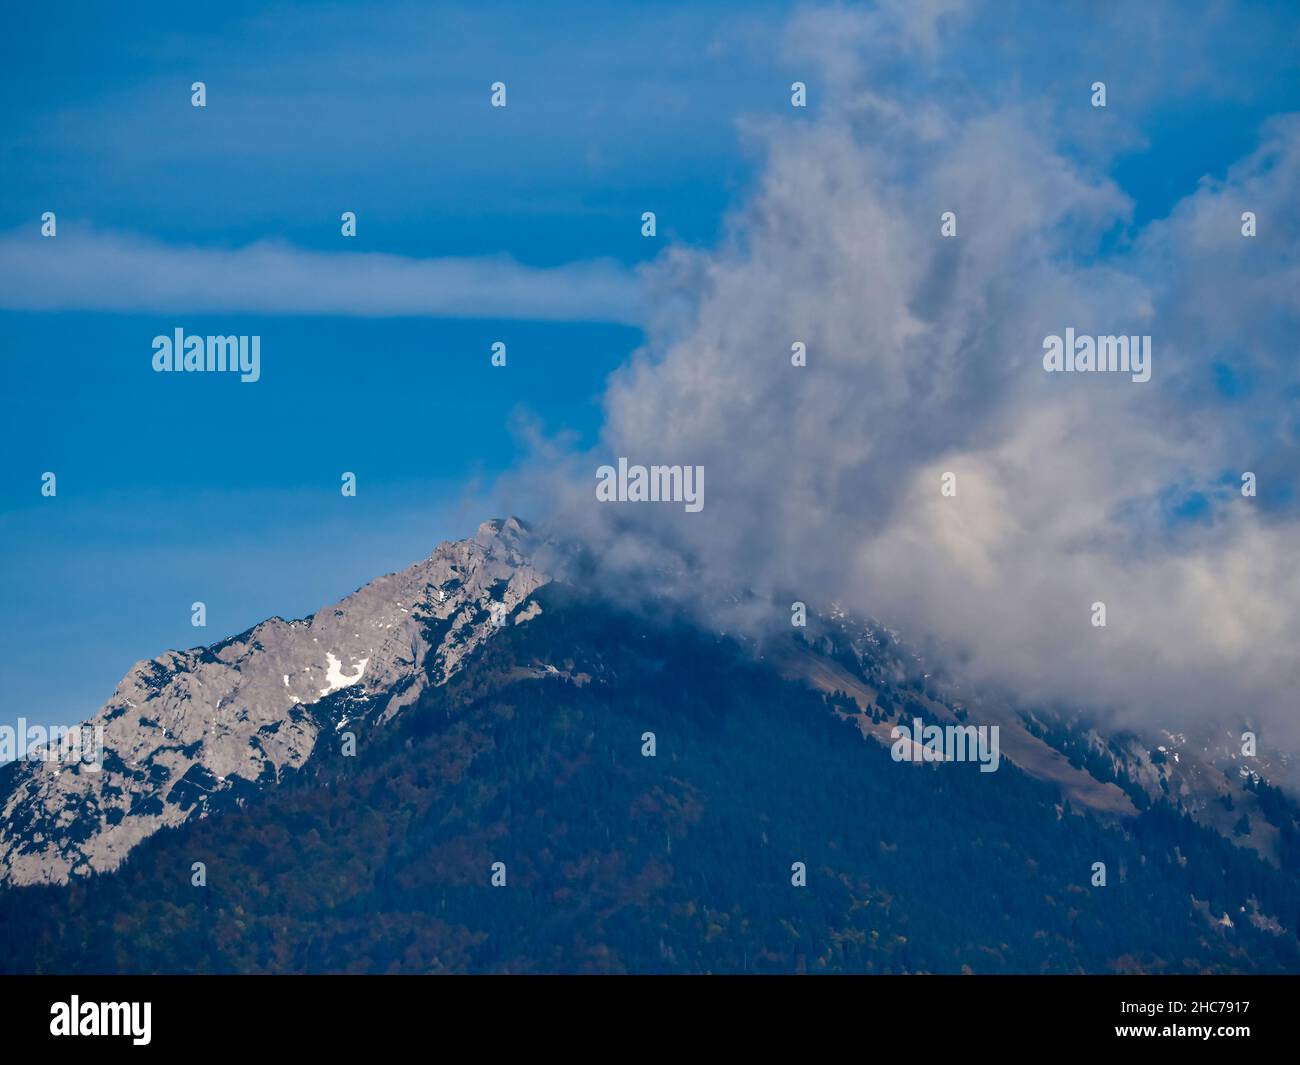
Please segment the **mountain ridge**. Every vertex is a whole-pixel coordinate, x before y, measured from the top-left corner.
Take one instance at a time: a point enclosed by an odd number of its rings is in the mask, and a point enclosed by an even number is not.
[[[536,563],[541,549],[555,548],[515,517],[485,521],[471,538],[440,543],[428,557],[370,582],[302,620],[273,617],[206,647],[169,651],[135,665],[92,720],[106,729],[102,772],[38,761],[0,767],[0,882],[65,884],[71,879],[112,872],[142,842],[158,832],[236,808],[300,770],[329,736],[332,744],[391,723],[479,656],[494,634],[543,616],[538,590],[567,579]],[[942,726],[966,721],[973,709],[979,721],[1002,730],[1004,758],[1024,772],[1059,789],[1063,802],[1123,821],[1166,798],[1234,843],[1251,847],[1276,865],[1300,852],[1287,799],[1237,786],[1183,741],[1184,760],[1162,757],[1135,738],[1106,740],[977,696],[968,703],[952,685],[940,685],[890,630],[833,608],[808,614],[809,628],[746,641],[755,658],[829,699],[837,716],[853,722],[862,738],[890,747],[893,728],[917,715]],[[510,677],[586,683],[591,677],[550,661],[512,663]],[[1254,819],[1248,832],[1233,831],[1243,818]]]
[[[1300,966],[1300,881],[1161,802],[1124,818],[1078,806],[1009,761],[987,775],[975,763],[901,763],[848,719],[849,699],[788,678],[748,640],[712,632],[669,610],[633,610],[592,599],[582,584],[554,581],[536,589],[537,623],[504,626],[455,672],[381,727],[370,711],[359,716],[355,756],[336,743],[317,743],[304,766],[251,796],[237,815],[196,818],[150,835],[113,874],[0,889],[0,969],[17,972],[1171,972],[1293,971]],[[905,721],[916,690],[874,675],[880,715]],[[1094,880],[1098,861],[1109,874],[1104,886]]]
[[[362,704],[382,722],[416,701],[425,685],[443,683],[499,626],[535,616],[514,612],[547,578],[524,558],[530,531],[518,518],[484,521],[473,538],[440,543],[426,559],[374,580],[302,620],[273,617],[208,646],[166,652],[135,664],[87,724],[104,728],[102,769],[35,759],[12,763],[0,770],[0,808],[0,880],[13,883],[66,882],[70,876],[113,871],[137,843],[158,830],[242,801],[249,788],[269,786],[305,762],[324,731],[347,724]]]

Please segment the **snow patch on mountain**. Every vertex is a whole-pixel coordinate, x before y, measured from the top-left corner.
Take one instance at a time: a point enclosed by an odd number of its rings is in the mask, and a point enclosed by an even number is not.
[[[341,671],[341,662],[331,653],[327,653],[327,663],[326,686],[319,691],[322,698],[337,690],[357,684],[361,680],[369,661],[368,657],[361,659],[353,676],[345,676]]]

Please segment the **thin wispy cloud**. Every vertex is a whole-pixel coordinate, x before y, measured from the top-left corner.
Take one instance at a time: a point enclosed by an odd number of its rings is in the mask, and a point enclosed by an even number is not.
[[[595,260],[542,268],[523,265],[508,256],[417,258],[374,252],[319,252],[269,240],[234,249],[170,245],[134,235],[77,230],[61,221],[57,238],[42,238],[34,227],[0,236],[0,308],[11,310],[205,313],[210,312],[298,315],[453,317],[638,323],[642,316],[642,298],[635,272],[611,260]]]

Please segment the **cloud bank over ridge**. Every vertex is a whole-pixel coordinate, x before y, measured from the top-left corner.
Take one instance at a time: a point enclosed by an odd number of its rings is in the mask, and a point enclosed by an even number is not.
[[[605,437],[590,454],[543,456],[563,466],[560,512],[626,572],[657,573],[667,557],[684,561],[686,593],[730,623],[728,591],[751,588],[782,623],[791,597],[821,604],[835,601],[955,652],[963,676],[1040,701],[1060,700],[1175,731],[1197,721],[1253,724],[1266,742],[1297,746],[1300,516],[1297,510],[1300,284],[1295,188],[1300,188],[1300,119],[1283,115],[1264,124],[1258,148],[1220,180],[1205,179],[1165,218],[1135,227],[1131,202],[1077,128],[1093,119],[1085,80],[1058,114],[996,84],[983,97],[934,91],[954,75],[940,63],[949,4],[872,11],[814,10],[796,17],[785,39],[827,98],[817,112],[749,130],[767,156],[760,180],[717,249],[666,251],[650,280],[662,312],[636,360],[609,383]],[[621,455],[634,462],[700,464],[707,470],[707,503],[698,515],[670,506],[596,503],[591,471]],[[1042,340],[1069,327],[1081,334],[1152,336],[1152,380],[1140,385],[1124,374],[1045,374]],[[908,83],[881,77],[897,52],[922,72]],[[940,214],[956,212],[958,236],[940,237]],[[1259,236],[1242,237],[1241,212],[1257,213]],[[1257,474],[1259,497],[1242,497],[1241,474]],[[807,344],[807,367],[790,365],[794,341]],[[1090,624],[1095,601],[1107,604],[1107,627]],[[943,473],[956,474],[957,496],[940,495]]]

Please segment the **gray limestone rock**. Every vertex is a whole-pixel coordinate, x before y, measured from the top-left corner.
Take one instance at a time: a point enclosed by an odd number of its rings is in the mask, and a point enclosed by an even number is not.
[[[78,763],[27,760],[9,768],[0,789],[0,879],[18,884],[59,881],[116,868],[134,846],[158,830],[240,802],[250,789],[275,785],[284,772],[304,764],[326,728],[340,730],[359,714],[380,725],[417,700],[425,686],[446,683],[465,659],[504,625],[524,622],[541,611],[532,594],[550,578],[528,564],[528,531],[516,518],[484,522],[473,539],[440,544],[428,559],[375,580],[307,619],[288,621],[275,617],[210,647],[167,652],[133,667],[88,725],[103,728],[103,766],[97,771]]]

